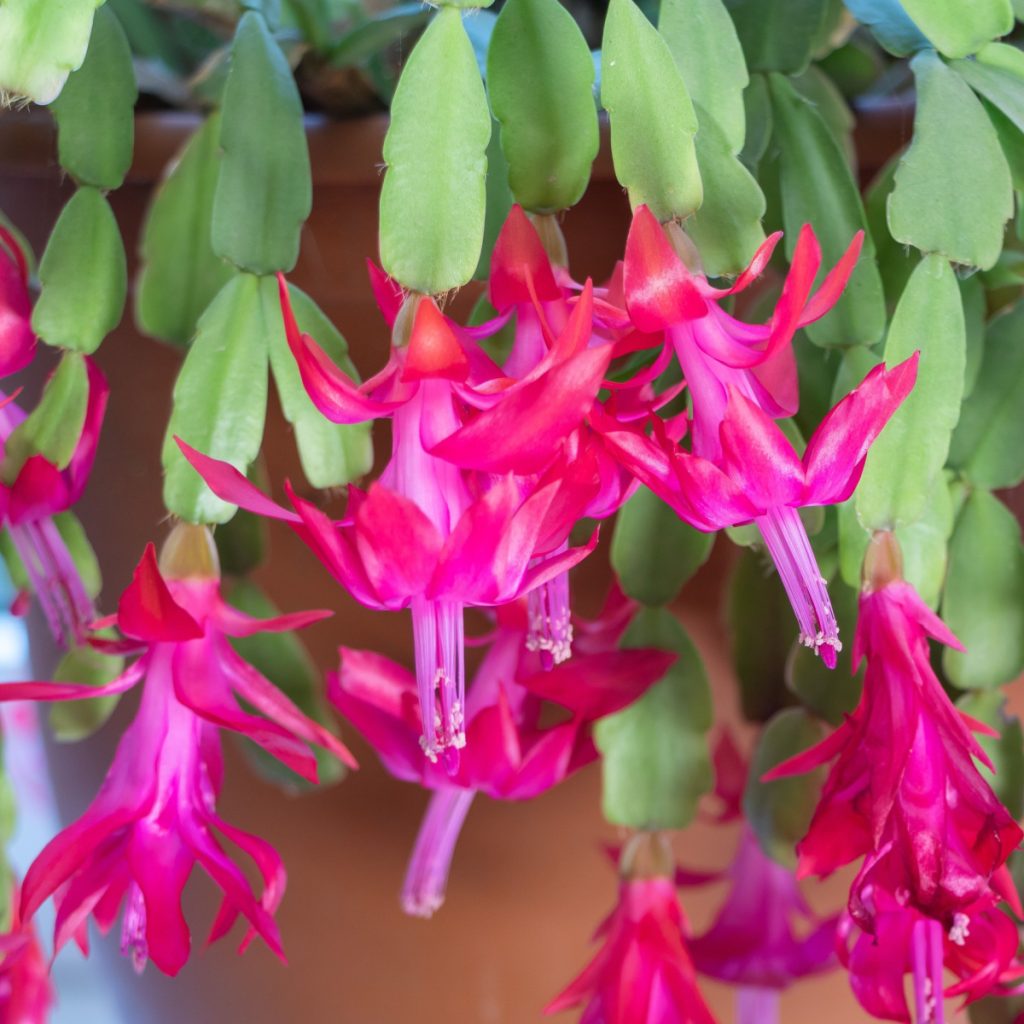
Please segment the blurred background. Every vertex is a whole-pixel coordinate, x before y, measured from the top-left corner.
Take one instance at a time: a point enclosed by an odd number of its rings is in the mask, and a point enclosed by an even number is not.
[[[227,941],[199,951],[214,911],[214,888],[197,873],[186,894],[197,955],[173,981],[150,967],[139,979],[118,952],[116,935],[97,942],[87,971],[74,949],[63,953],[58,968],[60,1022],[145,1024],[302,1021],[311,1024],[441,1024],[517,1024],[540,1019],[542,1006],[582,968],[592,954],[591,933],[615,902],[615,873],[602,845],[617,838],[601,820],[599,767],[587,769],[533,803],[501,804],[479,797],[472,808],[454,859],[447,903],[429,923],[402,916],[397,897],[427,794],[389,779],[351,729],[343,730],[363,768],[335,788],[296,799],[256,779],[229,742],[225,788],[219,805],[225,819],[275,844],[289,869],[289,886],[278,917],[290,965],[284,967],[258,942],[241,958]],[[113,388],[100,454],[80,512],[105,569],[102,609],[112,609],[148,539],[161,540],[167,528],[160,496],[160,448],[180,353],[137,335],[128,316],[96,356]],[[387,334],[366,282],[364,259],[375,256],[382,116],[345,124],[310,121],[310,143],[316,192],[294,281],[310,293],[345,335],[361,374],[371,375],[387,357]],[[406,615],[367,612],[341,592],[297,538],[274,525],[271,556],[258,578],[281,609],[331,607],[337,614],[304,634],[321,671],[335,666],[338,643],[375,649],[411,665],[411,631]],[[60,179],[48,116],[0,114],[0,203],[39,252],[71,186]],[[136,698],[128,698],[100,734],[78,745],[45,747],[55,804],[48,809],[44,787],[18,838],[15,855],[22,869],[56,826],[77,816],[94,796]],[[604,149],[590,191],[564,222],[574,275],[605,278],[621,250],[630,213]],[[726,543],[684,591],[677,608],[706,659],[723,721],[738,720],[718,595],[731,561]],[[111,196],[132,258],[141,220],[156,175],[196,122],[192,114],[154,113],[138,117],[135,165],[125,185]],[[865,1021],[839,972],[803,983],[783,1000],[786,1024]],[[697,825],[677,838],[678,856],[690,868],[720,868],[732,857],[736,829]],[[288,427],[272,397],[264,446],[271,481],[302,480]],[[606,541],[574,577],[576,606],[589,615],[599,608],[608,581]],[[725,893],[721,884],[684,893],[687,914],[699,931]],[[844,877],[806,889],[815,908],[835,910],[843,903]],[[29,621],[34,672],[47,673],[57,659],[49,639]],[[17,625],[7,622],[0,646],[11,654],[3,671],[14,675],[26,649]],[[729,990],[709,982],[703,986],[722,1023],[733,1020]],[[906,138],[906,117],[891,123],[877,162]],[[31,758],[32,740],[9,745],[9,757]],[[474,296],[462,294],[454,308],[465,313]],[[388,444],[382,428],[375,443]]]

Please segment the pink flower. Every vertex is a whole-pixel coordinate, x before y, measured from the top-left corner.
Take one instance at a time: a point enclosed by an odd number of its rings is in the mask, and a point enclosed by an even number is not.
[[[689,941],[691,955],[699,973],[740,986],[738,1024],[767,1024],[778,1019],[778,994],[801,978],[834,968],[837,917],[822,918],[813,912],[804,899],[792,872],[765,855],[750,825],[744,825],[736,857],[725,873],[732,887],[708,930]]]
[[[524,645],[528,624],[521,602],[498,609],[498,628],[469,690],[466,707],[467,744],[456,771],[451,775],[421,756],[415,680],[406,670],[378,654],[342,648],[340,672],[329,677],[329,696],[337,708],[362,734],[394,777],[418,782],[434,791],[410,865],[402,898],[407,912],[427,917],[441,905],[455,842],[475,792],[501,800],[534,798],[598,756],[591,737],[593,722],[630,704],[667,671],[675,656],[657,650],[613,650],[574,656],[572,660],[544,671],[540,656]],[[551,721],[545,713],[547,701],[567,710],[570,716]]]
[[[0,224],[0,377],[7,376],[21,370],[31,362],[36,348],[36,338],[31,327],[31,304],[27,259],[15,236]]]
[[[955,709],[930,666],[929,637],[961,650],[956,638],[901,577],[898,548],[890,534],[876,534],[866,564],[867,589],[861,595],[854,661],[867,660],[864,687],[860,705],[828,739],[770,772],[773,777],[804,771],[834,759],[807,836],[798,845],[801,875],[825,874],[866,854],[867,858],[851,892],[849,912],[867,931],[873,930],[874,904],[864,893],[875,890],[878,875],[886,878],[886,888],[901,895],[902,901],[952,927],[952,917],[988,893],[994,875],[1021,840],[1024,834],[982,777],[974,761],[992,766],[971,732],[987,729]]]
[[[54,1001],[54,995],[47,962],[42,952],[33,925],[22,920],[19,913],[17,886],[13,886],[12,917],[9,932],[0,936],[0,1018],[7,1024],[46,1024]]]
[[[694,966],[687,948],[687,926],[672,878],[658,876],[623,880],[620,884],[618,906],[597,932],[604,943],[593,960],[575,980],[545,1008],[546,1014],[585,1005],[580,1024],[716,1024],[699,990]]]
[[[0,400],[0,456],[4,462],[4,475],[0,483],[0,520],[5,525],[55,639],[66,646],[82,641],[95,614],[95,610],[70,553],[53,519],[54,515],[67,510],[78,501],[87,482],[95,456],[109,391],[106,379],[96,364],[86,356],[84,360],[88,383],[88,398],[80,435],[69,460],[65,466],[56,466],[41,454],[31,454],[19,464],[14,464],[8,441],[27,415],[9,398]]]
[[[112,766],[96,799],[84,815],[51,841],[28,870],[22,891],[21,912],[26,920],[52,895],[56,903],[55,944],[57,951],[72,937],[87,951],[87,919],[91,914],[105,934],[123,907],[122,950],[141,969],[150,958],[165,973],[175,974],[188,959],[191,937],[180,906],[182,889],[197,862],[223,891],[224,899],[210,936],[211,941],[225,934],[240,914],[250,924],[242,949],[258,934],[281,956],[280,938],[272,915],[283,893],[286,872],[271,845],[222,821],[214,806],[223,776],[219,729],[229,729],[248,737],[301,776],[316,782],[316,761],[307,744],[317,743],[354,767],[349,751],[328,731],[305,717],[281,692],[233,651],[227,637],[300,627],[324,617],[325,612],[302,612],[266,621],[255,620],[226,605],[221,598],[212,541],[204,528],[180,525],[165,546],[163,575],[150,544],[112,618],[127,640],[96,645],[140,649],[143,654],[117,679],[102,687],[49,683],[17,683],[0,686],[0,699],[65,700],[122,692],[145,679],[138,715],[122,737]],[[251,857],[265,885],[258,898],[243,873],[222,849],[216,832]]]
[[[828,594],[797,510],[802,506],[840,503],[850,497],[860,478],[869,448],[915,383],[918,358],[917,354],[891,370],[879,365],[828,413],[809,441],[802,460],[771,417],[732,384],[728,387],[729,401],[719,428],[721,454],[714,461],[680,448],[657,420],[651,438],[638,430],[606,422],[601,426],[603,441],[641,481],[673,507],[679,516],[698,529],[709,531],[750,522],[757,524],[775,563],[801,629],[801,640],[833,668],[841,645]]]
[[[873,906],[873,933],[862,932],[850,916],[845,914],[840,926],[840,957],[849,974],[852,990],[863,1007],[876,1018],[919,1024],[943,1024],[943,999],[964,996],[964,1005],[988,995],[1008,995],[1024,974],[1024,966],[1018,958],[1019,938],[1018,925],[997,908],[995,896],[986,895],[955,913],[948,927],[914,909],[883,884],[874,884],[868,894]],[[915,1013],[912,1017],[905,993],[905,976],[911,975]],[[958,981],[946,987],[943,973],[947,970],[955,975]]]
[[[570,551],[566,544],[569,532],[600,485],[596,460],[585,454],[571,461],[561,452],[560,440],[582,418],[598,387],[610,354],[598,352],[595,359],[584,347],[587,308],[584,300],[544,366],[515,383],[459,335],[428,298],[417,302],[408,344],[394,347],[387,369],[358,389],[293,322],[282,285],[286,327],[306,385],[321,412],[340,423],[384,415],[392,417],[392,459],[367,494],[350,487],[348,516],[336,524],[311,504],[292,496],[295,513],[280,508],[260,494],[236,471],[182,445],[182,449],[215,493],[252,511],[288,520],[345,589],[366,606],[392,610],[412,606],[423,750],[431,761],[443,756],[446,767],[455,772],[465,739],[463,607],[506,603],[541,586],[581,560],[594,545]],[[436,450],[452,444],[472,466],[463,469]],[[464,408],[471,399],[487,407],[470,420]],[[528,487],[516,473],[536,474]]]

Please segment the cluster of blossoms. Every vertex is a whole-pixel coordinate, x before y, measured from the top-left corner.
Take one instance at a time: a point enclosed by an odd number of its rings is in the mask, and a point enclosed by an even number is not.
[[[874,370],[827,414],[800,455],[778,423],[798,407],[793,335],[836,303],[859,257],[859,237],[815,291],[822,258],[812,230],[803,229],[770,322],[752,326],[726,311],[725,304],[764,272],[779,238],[772,235],[730,289],[716,288],[686,262],[693,255],[677,225],[662,226],[643,205],[634,214],[623,261],[603,288],[571,280],[550,218],[538,227],[515,206],[492,254],[488,296],[497,318],[469,329],[444,314],[433,298],[405,292],[371,264],[371,283],[393,336],[388,364],[362,385],[349,378],[296,323],[283,277],[279,288],[285,333],[307,391],[322,415],[339,424],[390,419],[392,457],[366,490],[349,485],[345,515],[338,521],[285,485],[290,508],[266,496],[235,467],[178,442],[187,459],[220,498],[291,527],[344,589],[371,609],[412,611],[415,673],[373,652],[344,648],[327,695],[395,776],[433,791],[401,895],[408,913],[428,916],[441,906],[459,831],[477,792],[506,801],[535,797],[596,758],[594,723],[625,708],[665,675],[676,656],[652,649],[619,649],[636,606],[616,592],[596,622],[578,620],[570,609],[568,574],[597,544],[573,540],[577,524],[614,515],[641,482],[699,531],[756,523],[793,608],[802,642],[833,668],[842,643],[828,594],[798,510],[847,500],[857,485],[869,447],[914,385],[918,358]],[[863,1005],[876,1016],[909,1021],[902,974],[914,974],[919,1024],[941,1022],[944,966],[960,978],[946,995],[1009,991],[1019,974],[1016,927],[997,905],[1020,909],[1004,863],[1022,834],[973,765],[985,755],[931,671],[926,638],[956,641],[882,556],[892,539],[872,549],[854,653],[869,663],[861,705],[828,740],[775,772],[795,772],[837,758],[800,856],[799,874],[823,874],[865,856],[844,917],[824,920],[809,911],[792,873],[768,858],[744,825],[721,914],[703,935],[692,937],[677,897],[677,886],[707,880],[678,870],[662,838],[639,834],[620,855],[620,904],[599,931],[605,943],[592,963],[548,1009],[584,1005],[585,1024],[713,1021],[695,981],[698,972],[739,985],[743,1024],[776,1020],[781,989],[842,959]],[[190,956],[190,932],[180,907],[182,889],[197,862],[224,893],[212,940],[245,918],[244,948],[257,935],[281,954],[274,912],[284,891],[285,869],[271,845],[218,817],[222,730],[244,735],[302,778],[316,781],[315,745],[356,766],[345,745],[302,712],[229,644],[231,638],[312,624],[324,611],[253,620],[225,603],[211,532],[179,523],[160,552],[148,546],[114,616],[99,619],[50,518],[78,498],[95,451],[107,391],[98,369],[88,363],[89,399],[79,442],[63,466],[34,455],[0,469],[0,509],[56,637],[135,658],[122,674],[101,687],[27,681],[0,688],[0,699],[71,700],[143,688],[140,706],[93,806],[43,850],[24,878],[19,921],[54,899],[56,949],[73,940],[87,950],[89,917],[105,932],[120,918],[122,948],[140,970],[148,960],[174,975]],[[26,277],[17,244],[4,236],[9,262],[0,278],[0,354],[13,366],[31,357]],[[746,766],[728,743],[716,757],[723,821],[737,818]],[[467,688],[464,610],[486,608],[491,628],[475,677]],[[263,883],[258,892],[220,843],[225,840],[251,859]],[[487,341],[514,319],[514,341],[505,360],[493,358]],[[0,409],[0,440],[5,444],[22,418],[10,401]]]

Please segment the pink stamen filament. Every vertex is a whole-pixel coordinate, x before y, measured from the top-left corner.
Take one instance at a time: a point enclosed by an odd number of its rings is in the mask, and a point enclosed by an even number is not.
[[[915,1009],[915,1024],[944,1024],[943,998],[943,930],[940,922],[930,919],[921,919],[915,923],[912,935],[912,961]]]
[[[139,886],[133,882],[129,887],[126,906],[122,923],[121,954],[130,958],[136,974],[142,973],[148,961],[148,947],[146,939],[146,910],[143,895]]]
[[[455,846],[476,790],[453,788],[438,789],[432,796],[422,823],[408,867],[401,896],[402,907],[407,914],[428,918],[442,906]]]
[[[835,667],[838,652],[842,650],[837,623],[831,605],[825,581],[821,574],[797,509],[787,506],[771,508],[767,514],[755,520],[777,569],[799,625],[801,642],[819,655],[830,668]]]
[[[779,990],[770,988],[747,986],[741,986],[736,989],[737,1024],[780,1024],[780,1003],[781,999]]]
[[[55,640],[65,646],[72,646],[84,637],[88,623],[96,618],[96,613],[70,553],[52,518],[45,518],[37,521],[8,525],[8,530],[13,544],[23,564],[32,589],[40,605]]]
[[[417,597],[412,604],[416,670],[423,731],[421,743],[425,756],[434,763],[443,754],[445,769],[455,775],[459,766],[459,750],[465,746],[465,679],[463,605],[448,601],[431,601]]]
[[[542,667],[547,670],[569,659],[572,653],[573,631],[571,617],[568,573],[562,573],[528,594],[528,632],[526,640],[527,650],[539,652]]]

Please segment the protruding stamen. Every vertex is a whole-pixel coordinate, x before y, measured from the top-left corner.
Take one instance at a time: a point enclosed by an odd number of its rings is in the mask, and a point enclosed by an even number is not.
[[[465,746],[465,679],[462,606],[449,602],[433,602],[420,600],[412,602],[417,676],[423,731],[420,743],[426,757],[434,764],[442,754],[445,770],[452,775],[456,774],[459,767],[459,750]]]
[[[402,889],[401,900],[404,911],[410,915],[428,918],[441,907],[444,901],[447,881],[454,849],[464,821],[475,794],[475,790],[452,788],[438,789],[432,797],[421,825]]]
[[[798,512],[795,508],[784,507],[771,509],[768,514],[756,520],[770,554],[775,564],[799,625],[801,643],[820,655],[827,666],[833,669],[837,662],[837,655],[842,649],[838,628],[826,586]]]
[[[146,939],[146,912],[144,899],[140,888],[134,881],[129,887],[127,901],[122,923],[121,954],[130,958],[136,974],[142,973],[148,961],[148,945]]]
[[[563,572],[528,595],[528,632],[526,640],[526,649],[539,653],[542,666],[546,671],[569,659],[572,653],[573,631],[571,616],[568,574]]]
[[[967,915],[961,912],[954,913],[953,923],[948,933],[948,937],[951,942],[958,946],[964,946],[966,940],[969,936],[970,919]]]

